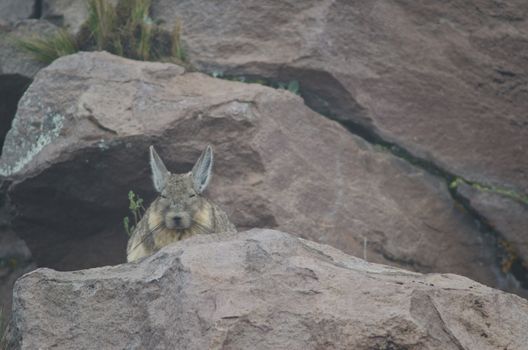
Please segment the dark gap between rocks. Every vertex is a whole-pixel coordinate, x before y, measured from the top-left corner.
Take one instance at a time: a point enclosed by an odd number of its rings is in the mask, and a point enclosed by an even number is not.
[[[43,0],[35,0],[35,2],[33,8],[33,12],[31,16],[29,17],[32,19],[40,19],[42,16],[43,4]]]
[[[0,76],[0,147],[3,148],[6,135],[10,128],[17,111],[19,101],[31,83],[31,79],[17,74],[10,74]]]
[[[513,257],[499,242],[503,241],[507,242],[503,235],[492,227],[488,222],[486,218],[481,215],[471,206],[470,202],[459,194],[456,187],[449,186],[455,181],[460,180],[472,185],[472,183],[441,168],[432,162],[415,156],[405,149],[398,145],[387,141],[382,138],[377,134],[363,125],[349,121],[342,121],[331,115],[326,115],[312,108],[309,101],[305,100],[306,104],[315,111],[331,119],[336,120],[344,126],[352,133],[377,146],[380,146],[386,149],[394,155],[425,171],[446,181],[446,185],[453,200],[461,205],[476,222],[479,231],[484,237],[486,242],[494,242],[493,248],[497,264],[500,269],[504,259],[513,259],[512,266],[508,272],[520,283],[521,287],[528,290],[528,265],[517,256]]]
[[[473,183],[455,175],[439,167],[431,161],[415,156],[407,150],[396,144],[387,141],[380,137],[377,133],[358,123],[340,120],[334,115],[329,115],[317,110],[311,105],[310,101],[305,99],[307,106],[322,115],[339,122],[352,133],[362,138],[372,144],[386,149],[394,155],[425,171],[446,181],[446,185],[453,200],[461,205],[476,222],[479,231],[484,237],[486,242],[494,242],[493,248],[497,264],[503,273],[501,266],[505,259],[512,259],[512,265],[508,272],[518,281],[521,287],[528,290],[528,265],[521,259],[518,256],[512,257],[511,252],[508,252],[503,245],[498,243],[502,241],[507,242],[503,235],[492,227],[488,222],[486,218],[481,215],[473,208],[468,200],[464,198],[457,192],[457,188],[450,186],[453,182],[458,180],[463,181],[472,186]],[[301,89],[301,96],[304,97]]]
[[[397,157],[433,175],[443,179],[453,200],[462,206],[475,221],[477,227],[485,242],[489,242],[490,247],[495,255],[497,266],[502,273],[511,275],[528,293],[528,264],[516,255],[507,249],[508,242],[503,235],[489,224],[486,218],[481,215],[471,205],[467,199],[463,198],[451,184],[462,181],[471,186],[478,185],[485,188],[486,186],[472,182],[449,172],[430,161],[416,156],[399,145],[385,140],[373,130],[362,124],[349,120],[344,120],[339,116],[346,115],[342,112],[358,114],[358,118],[368,124],[368,120],[361,115],[363,108],[353,100],[352,106],[337,106],[337,112],[333,109],[334,102],[321,95],[321,87],[312,90],[301,81],[298,93],[304,100],[306,105],[314,111],[330,119],[337,121],[353,134],[360,137],[371,144],[385,149]],[[232,74],[217,76],[218,78],[249,83],[257,83],[276,88],[283,86],[288,86],[288,82],[297,76],[290,71],[281,78],[269,78],[256,75]],[[505,260],[510,260],[511,266],[507,272],[503,271],[502,266]],[[332,85],[332,81],[325,81],[317,86],[327,86]],[[331,90],[339,92],[343,89],[339,86],[331,86]]]

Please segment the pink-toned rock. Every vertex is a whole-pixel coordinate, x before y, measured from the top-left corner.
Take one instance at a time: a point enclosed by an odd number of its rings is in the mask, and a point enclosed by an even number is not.
[[[331,247],[300,239],[282,232],[256,229],[236,234],[195,236],[171,246],[137,263],[72,272],[59,272],[48,269],[39,269],[21,278],[15,286],[13,316],[7,338],[8,349],[281,349],[297,350],[326,349],[439,349],[524,350],[528,341],[528,301],[519,297],[492,289],[460,276],[435,274],[425,275],[367,262],[347,255]]]
[[[222,72],[227,75],[262,76],[281,81],[299,80],[305,102],[314,109],[351,127],[354,131],[375,139],[379,137],[402,148],[449,173],[492,187],[498,187],[528,196],[528,45],[528,2],[524,0],[501,2],[490,0],[476,0],[469,2],[420,2],[404,0],[350,1],[315,0],[299,1],[224,1],[220,3],[208,1],[182,1],[158,0],[153,3],[153,17],[165,21],[168,28],[176,21],[182,21],[187,50],[194,65],[208,72]],[[528,216],[528,209],[511,211],[502,206],[501,211],[505,221],[519,222]],[[511,226],[512,232],[504,232],[505,236],[524,236],[527,229]],[[479,211],[480,216],[493,221],[486,211]]]
[[[250,75],[254,74],[286,80],[299,79],[308,104],[333,114],[336,119],[357,123],[391,141],[457,175],[494,185],[508,186],[524,193],[528,192],[528,152],[527,122],[525,116],[528,105],[527,75],[528,43],[528,3],[523,0],[515,0],[503,5],[491,0],[478,0],[470,3],[440,2],[427,3],[403,0],[355,2],[325,0],[293,1],[226,1],[221,4],[207,1],[177,2],[161,0],[153,2],[153,16],[164,21],[170,27],[174,21],[183,21],[185,39],[192,62],[206,70]]]
[[[226,210],[238,227],[275,227],[332,245],[357,256],[367,255],[369,261],[389,263],[422,271],[456,272],[491,285],[496,285],[495,260],[470,217],[453,203],[443,182],[382,150],[378,150],[351,134],[338,124],[319,115],[305,106],[301,98],[283,90],[215,79],[199,73],[185,73],[181,67],[169,64],[131,61],[104,53],[82,53],[59,59],[39,73],[19,104],[18,114],[7,138],[0,164],[0,172],[14,181],[9,193],[19,213],[14,223],[17,231],[26,240],[39,264],[60,269],[73,269],[123,262],[126,236],[123,232],[122,219],[128,212],[127,192],[133,190],[149,201],[154,193],[149,175],[147,149],[153,143],[174,172],[188,171],[206,143],[214,144],[216,157],[214,175],[209,196]]]
[[[468,200],[469,206],[486,218],[487,224],[496,231],[501,233],[510,246],[514,248],[516,255],[525,262],[528,262],[528,234],[527,236],[528,224],[527,205],[521,201],[510,197],[489,191],[479,190],[466,184],[461,184],[457,189],[458,194]]]

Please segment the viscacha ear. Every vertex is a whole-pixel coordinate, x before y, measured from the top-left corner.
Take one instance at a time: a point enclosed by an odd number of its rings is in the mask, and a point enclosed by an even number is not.
[[[169,173],[163,162],[157,153],[152,145],[149,147],[150,153],[150,164],[152,173],[152,177],[155,188],[160,194],[165,187]]]
[[[202,153],[200,157],[197,161],[192,170],[192,175],[194,190],[199,194],[205,190],[209,183],[212,176],[213,158],[213,152],[212,148],[209,144]]]

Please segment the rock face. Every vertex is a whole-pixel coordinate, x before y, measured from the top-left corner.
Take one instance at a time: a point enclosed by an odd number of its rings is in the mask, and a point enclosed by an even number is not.
[[[35,0],[2,0],[0,3],[0,21],[13,22],[30,18],[35,15]]]
[[[466,278],[453,275],[423,275],[372,263],[346,255],[331,247],[300,239],[278,231],[256,229],[232,235],[208,235],[196,236],[168,247],[138,263],[73,272],[58,272],[48,269],[40,269],[26,275],[17,282],[14,292],[14,309],[8,337],[9,349],[53,348],[58,349],[379,349],[525,349],[528,338],[528,302],[522,298],[486,287]]]
[[[476,0],[462,4],[457,2],[420,2],[404,0],[352,1],[315,0],[301,1],[224,1],[221,5],[208,1],[182,1],[158,0],[153,2],[153,16],[166,22],[169,27],[176,19],[184,22],[184,36],[192,63],[206,71],[219,71],[228,74],[255,75],[282,80],[298,79],[307,104],[317,110],[360,129],[362,133],[375,134],[393,143],[455,175],[491,186],[498,186],[526,195],[528,191],[528,121],[525,114],[528,109],[528,1],[516,0],[500,3],[490,0]],[[517,212],[505,212],[507,221],[520,221]],[[528,210],[524,209],[520,215],[528,218]],[[510,234],[525,235],[526,229]]]
[[[16,40],[24,38],[43,37],[52,35],[56,33],[58,28],[54,25],[42,20],[31,19],[17,22],[11,25],[0,26],[0,73],[3,75],[17,75],[32,79],[37,72],[45,66],[45,64],[34,61],[31,57],[17,46]]]
[[[528,215],[526,215],[527,207],[526,205],[516,200],[490,192],[480,191],[468,185],[461,185],[458,189],[458,193],[469,201],[470,206],[483,215],[487,220],[488,224],[498,231],[504,233],[504,238],[510,242],[517,252],[523,261],[528,262],[528,238],[526,234],[528,226]]]
[[[0,228],[0,318],[7,320],[11,310],[12,289],[16,279],[24,273],[36,268],[32,261],[31,254],[25,243],[16,236],[15,233],[6,228],[2,225]],[[2,330],[0,327],[0,334]]]
[[[88,7],[88,1],[84,0],[42,0],[42,11],[41,18],[45,19],[58,26],[65,27],[74,34],[78,33],[82,25],[88,17],[89,8]],[[113,5],[117,4],[117,0],[104,0]]]
[[[154,16],[169,23],[183,18],[190,57],[202,67],[276,76],[284,72],[301,79],[301,89],[325,99],[333,99],[330,108],[338,119],[351,120],[371,129],[390,141],[396,142],[414,154],[432,161],[453,173],[475,180],[528,192],[528,171],[521,166],[528,163],[525,111],[528,107],[527,70],[528,3],[523,0],[515,0],[502,7],[490,0],[480,0],[462,5],[451,3],[417,3],[413,1],[375,1],[350,3],[346,1],[259,1],[222,3],[222,12],[216,4],[199,1],[173,3],[169,0],[157,0],[153,4]]]
[[[82,53],[60,59],[39,73],[19,104],[19,111],[7,138],[0,164],[0,171],[14,182],[10,189],[10,196],[18,211],[15,228],[30,247],[39,265],[63,269],[76,269],[124,262],[125,240],[121,220],[127,213],[127,192],[133,189],[149,202],[154,193],[149,175],[147,147],[153,143],[169,168],[176,172],[188,172],[206,143],[212,143],[215,148],[215,174],[209,196],[223,208],[239,228],[266,227],[298,232],[304,237],[332,245],[357,256],[364,255],[364,243],[369,261],[394,264],[422,271],[456,272],[495,286],[494,258],[468,215],[454,205],[442,181],[423,172],[349,134],[342,126],[315,113],[304,105],[302,99],[288,92],[253,84],[246,84],[215,79],[199,73],[185,73],[180,66],[132,61],[102,53]]]
[[[45,64],[34,61],[29,55],[17,47],[16,40],[37,36],[41,37],[51,35],[56,32],[58,28],[48,22],[39,20],[23,20],[10,25],[0,26],[0,147],[3,145],[5,136],[10,127],[16,112],[18,102],[34,76]]]

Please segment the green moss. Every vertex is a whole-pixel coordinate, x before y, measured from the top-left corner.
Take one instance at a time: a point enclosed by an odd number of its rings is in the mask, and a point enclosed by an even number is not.
[[[453,181],[450,182],[449,187],[451,189],[456,190],[458,186],[462,183],[464,183],[470,186],[479,191],[492,193],[500,195],[527,205],[528,205],[528,196],[517,192],[512,190],[499,187],[491,186],[468,180],[460,177],[456,177]]]

